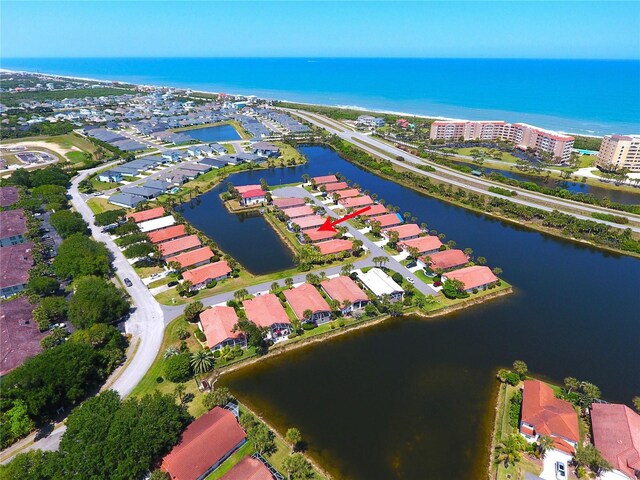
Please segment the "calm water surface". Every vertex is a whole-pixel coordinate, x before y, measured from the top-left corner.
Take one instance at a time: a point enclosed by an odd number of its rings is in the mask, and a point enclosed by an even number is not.
[[[189,135],[204,142],[214,142],[240,140],[241,138],[232,125],[220,125],[218,126],[214,126],[195,129],[192,129],[185,132]]]
[[[274,358],[226,376],[222,380],[237,396],[267,418],[282,432],[292,425],[300,428],[309,443],[310,453],[338,479],[482,479],[487,462],[486,441],[490,434],[496,368],[523,358],[533,372],[559,382],[568,375],[591,381],[600,386],[606,400],[628,403],[640,390],[640,315],[637,308],[640,291],[640,260],[612,255],[475,214],[419,194],[358,169],[328,149],[316,146],[300,148],[311,159],[308,165],[292,169],[242,173],[229,178],[236,184],[251,183],[262,177],[272,183],[297,181],[303,173],[319,174],[337,171],[429,224],[463,248],[468,246],[495,266],[503,267],[504,277],[516,287],[514,295],[435,320],[403,318]],[[213,237],[221,243],[228,224],[212,222]],[[262,231],[251,239],[251,244],[265,246]],[[261,261],[269,261],[274,253],[264,246]]]

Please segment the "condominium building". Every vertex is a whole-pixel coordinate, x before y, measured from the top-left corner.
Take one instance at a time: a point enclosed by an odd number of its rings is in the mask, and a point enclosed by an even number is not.
[[[540,152],[545,152],[551,156],[551,160],[559,163],[569,160],[574,141],[573,137],[522,123],[509,124],[503,121],[436,121],[431,125],[430,138],[434,140],[503,140],[511,142],[521,149],[534,149]]]
[[[598,155],[596,165],[605,170],[614,170],[627,169],[633,172],[640,172],[640,135],[609,135],[604,137]]]

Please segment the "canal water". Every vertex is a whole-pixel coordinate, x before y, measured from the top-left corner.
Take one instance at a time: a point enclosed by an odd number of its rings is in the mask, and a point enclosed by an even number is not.
[[[488,457],[486,442],[490,435],[496,369],[522,358],[533,373],[560,383],[567,375],[590,381],[601,387],[605,400],[629,403],[640,391],[640,312],[640,260],[608,253],[534,232],[441,202],[380,178],[345,161],[329,148],[310,146],[299,149],[310,159],[307,165],[292,168],[239,173],[228,178],[236,185],[256,183],[263,177],[272,184],[296,182],[305,173],[316,175],[338,172],[407,212],[456,241],[459,248],[472,247],[476,256],[486,256],[490,265],[502,267],[505,279],[514,285],[514,294],[464,311],[430,320],[407,316],[261,362],[223,377],[220,381],[282,432],[293,425],[302,431],[311,455],[338,479],[483,479]],[[269,240],[268,226],[218,214],[224,210],[215,191],[202,196],[202,203],[183,214],[222,246],[227,241],[247,255],[238,259],[252,271],[267,263],[273,267],[280,251]],[[249,256],[246,249],[258,252]]]
[[[226,124],[222,125],[193,129],[183,132],[195,138],[204,142],[212,142],[229,141],[240,140],[241,138],[233,126]]]
[[[613,202],[630,205],[640,204],[640,187],[635,193],[612,188],[606,188],[579,182],[567,181],[559,181],[555,179],[548,179],[542,176],[532,175],[528,175],[521,173],[508,170],[501,170],[483,167],[479,169],[488,175],[493,172],[501,174],[506,177],[514,179],[519,181],[532,182],[538,185],[552,188],[557,186],[565,189],[573,193],[578,193],[589,194],[597,198],[607,198]],[[452,161],[455,165],[477,168],[476,166],[464,162]]]

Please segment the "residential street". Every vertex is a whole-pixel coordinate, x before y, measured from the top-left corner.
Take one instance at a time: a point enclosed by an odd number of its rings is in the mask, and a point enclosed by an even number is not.
[[[375,156],[384,157],[393,163],[417,174],[422,175],[488,196],[505,199],[504,196],[488,191],[487,188],[492,186],[506,188],[502,184],[463,174],[455,170],[426,161],[368,135],[350,130],[344,125],[336,121],[320,115],[297,110],[283,109],[300,117],[307,121],[336,135]],[[538,194],[509,185],[508,189],[517,191],[519,197],[508,197],[511,202],[548,211],[558,210],[581,219],[605,224],[617,228],[621,228],[620,224],[593,218],[590,214],[595,212],[627,216],[630,221],[640,223],[640,216],[596,206],[588,205],[551,196]],[[425,172],[410,164],[419,165],[428,164],[434,168],[436,172]],[[636,232],[640,232],[640,225],[625,225],[624,228],[629,228]],[[402,156],[406,161],[395,160],[397,156]]]

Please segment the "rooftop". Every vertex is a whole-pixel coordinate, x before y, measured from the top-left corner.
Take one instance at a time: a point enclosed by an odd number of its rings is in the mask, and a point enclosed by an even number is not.
[[[292,223],[299,226],[301,230],[310,229],[318,227],[325,223],[326,219],[318,215],[313,215],[305,217],[293,219]]]
[[[260,188],[257,189],[254,189],[241,192],[241,196],[243,199],[250,198],[255,198],[264,197],[267,193]]]
[[[272,200],[273,205],[281,209],[285,209],[293,207],[300,206],[305,204],[305,200],[302,198],[277,198]]]
[[[171,215],[167,216],[153,219],[141,222],[138,225],[141,232],[145,233],[150,232],[156,230],[162,229],[175,224],[175,218]]]
[[[33,265],[33,260],[32,253],[33,243],[29,242],[7,246],[0,248],[0,288],[4,288],[27,284],[29,277],[29,271]]]
[[[195,248],[201,245],[201,243],[197,235],[190,235],[162,243],[158,245],[158,247],[163,257],[174,254]]]
[[[370,217],[381,215],[388,213],[388,212],[385,206],[381,204],[373,204],[370,209],[365,212],[362,213],[361,216]]]
[[[186,235],[186,227],[182,224],[180,224],[149,232],[148,235],[149,238],[152,243],[161,243],[174,238],[180,237]]]
[[[591,419],[594,445],[608,462],[617,470],[634,479],[635,471],[640,471],[640,416],[625,405],[619,404],[608,404],[594,403],[591,407]]]
[[[348,299],[352,304],[360,301],[367,301],[368,299],[366,294],[350,277],[344,276],[341,276],[321,282],[321,286],[332,299],[340,302],[341,303]]]
[[[164,207],[157,207],[150,209],[141,211],[128,214],[127,213],[127,217],[133,219],[137,223],[146,221],[150,220],[164,216],[165,212]]]
[[[402,247],[414,247],[418,249],[419,253],[422,253],[431,251],[436,250],[442,246],[442,243],[438,237],[429,235],[427,236],[419,237],[402,242]]]
[[[209,348],[213,348],[217,345],[226,340],[232,338],[240,338],[243,334],[239,331],[233,332],[233,326],[238,322],[238,317],[233,307],[223,306],[215,306],[200,313],[200,320],[203,331],[206,336],[206,341]]]
[[[286,324],[290,324],[289,318],[285,310],[277,296],[273,294],[268,294],[259,296],[252,299],[243,301],[243,306],[246,312],[248,319],[261,327],[270,327],[274,324],[282,323]]]
[[[6,207],[10,206],[14,204],[18,201],[19,197],[19,192],[17,188],[13,186],[6,186],[4,187],[0,187],[0,207]]]
[[[214,254],[209,246],[194,250],[174,256],[170,257],[165,260],[168,262],[175,261],[179,263],[182,268],[187,268],[195,265],[202,262],[209,261]]]
[[[461,281],[464,285],[464,289],[470,289],[485,285],[497,281],[498,279],[492,272],[489,267],[476,265],[464,268],[454,271],[446,273],[445,275],[447,279],[453,279]]]
[[[235,465],[225,474],[221,478],[221,480],[272,480],[274,478],[264,463],[257,459],[249,456],[247,456]]]
[[[344,239],[334,239],[323,242],[316,245],[322,255],[334,254],[339,252],[351,250],[352,248],[352,241]]]
[[[172,479],[181,480],[196,480],[206,473],[210,467],[217,463],[236,447],[245,438],[245,434],[231,411],[216,406],[210,411],[193,421],[184,431],[179,444],[174,447],[163,459],[161,468],[170,474]]]
[[[422,232],[420,228],[417,224],[412,223],[410,224],[406,224],[386,229],[386,232],[396,231],[399,235],[399,239],[401,240],[405,238],[416,236],[421,234]]]
[[[230,274],[232,271],[227,262],[223,260],[205,265],[187,271],[183,273],[183,279],[191,282],[195,285]]]
[[[262,190],[262,188],[260,184],[253,184],[251,185],[237,186],[233,187],[241,194],[248,191],[253,190]]]
[[[449,249],[451,250],[446,250],[429,254],[431,261],[430,265],[432,269],[440,269],[445,270],[463,265],[468,263],[469,259],[465,253],[461,250],[455,249]]]
[[[0,375],[5,375],[15,368],[23,364],[26,359],[36,355],[42,351],[40,344],[41,339],[46,335],[39,332],[37,325],[32,316],[33,307],[24,295],[15,299],[3,303],[0,312]]]
[[[302,206],[290,208],[286,209],[285,214],[291,219],[302,217],[310,216],[315,214],[313,209],[306,205],[302,205]]]
[[[310,310],[314,313],[321,312],[330,312],[331,308],[326,301],[314,286],[307,283],[305,283],[297,287],[283,291],[284,296],[299,320],[303,320],[305,310]]]
[[[10,210],[0,211],[0,239],[21,235],[24,235],[27,231],[26,218],[23,209],[16,209],[14,210]]]
[[[345,182],[335,182],[333,183],[329,183],[324,185],[325,188],[327,192],[331,192],[348,189],[349,185]]]
[[[338,181],[337,177],[334,175],[328,175],[324,176],[312,177],[311,181],[315,181],[316,184],[320,185],[330,183],[334,183]]]
[[[382,228],[391,226],[398,225],[404,222],[404,221],[398,214],[394,213],[387,213],[389,214],[381,215],[371,220],[379,222]]]
[[[361,192],[357,189],[352,188],[350,189],[343,190],[336,192],[340,199],[352,198],[361,195]]]
[[[392,278],[379,268],[371,268],[368,272],[364,273],[360,272],[358,276],[368,289],[369,288],[376,296],[389,295],[395,293],[404,291],[401,286],[396,283]]]
[[[339,203],[346,208],[352,208],[370,205],[373,205],[374,203],[373,199],[370,196],[366,195],[365,196],[350,198],[339,200]]]

